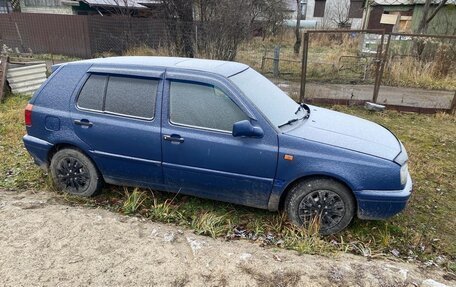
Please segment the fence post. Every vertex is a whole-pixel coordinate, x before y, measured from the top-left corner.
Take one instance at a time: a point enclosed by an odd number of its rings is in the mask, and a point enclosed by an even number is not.
[[[197,56],[197,57],[199,56],[198,51],[198,25],[199,24],[195,23],[195,53]]]
[[[450,107],[450,114],[456,114],[456,90]]]
[[[387,42],[383,56],[381,59],[380,67],[379,72],[377,84],[376,83],[374,94],[374,103],[376,103],[378,98],[380,86],[381,86],[382,79],[385,65],[386,65],[389,48],[391,39],[391,34],[388,34]]]
[[[306,30],[305,32],[304,30],[302,39],[303,39],[302,57],[302,61],[301,66],[302,64],[301,71],[301,81],[300,94],[299,99],[300,103],[303,103],[305,98],[306,77],[307,71],[308,54],[309,34]]]
[[[383,53],[383,49],[385,32],[383,30],[383,32],[381,36],[381,41],[380,46],[378,49],[378,55],[376,73],[375,82],[374,86],[373,99],[372,98],[373,103],[376,103],[378,98],[379,92],[382,76],[384,64]],[[391,37],[391,33],[389,35],[385,54],[386,56],[387,50],[389,47],[389,42]]]
[[[274,77],[278,77],[279,75],[279,70],[280,46],[276,45],[278,46],[275,46],[274,51],[273,68],[273,75]]]
[[[1,63],[0,64],[0,103],[3,101],[4,91],[7,70],[8,56],[3,57],[3,55],[0,59]]]

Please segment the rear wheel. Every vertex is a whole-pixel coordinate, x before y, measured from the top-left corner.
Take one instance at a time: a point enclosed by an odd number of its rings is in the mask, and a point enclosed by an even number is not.
[[[50,166],[50,169],[53,180],[56,185],[60,190],[73,194],[83,196],[92,196],[100,191],[102,184],[101,176],[96,168],[90,159],[80,151],[73,149],[61,149],[52,158]]]
[[[291,189],[286,198],[285,205],[286,211],[289,218],[293,223],[299,226],[309,226],[312,222],[319,221],[320,234],[327,235],[339,232],[348,226],[354,216],[355,210],[355,201],[349,189],[344,185],[336,180],[323,178],[325,179],[310,179],[301,182]]]

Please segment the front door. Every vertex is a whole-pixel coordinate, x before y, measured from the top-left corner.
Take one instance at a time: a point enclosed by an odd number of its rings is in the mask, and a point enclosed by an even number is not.
[[[266,208],[272,186],[276,168],[277,158],[277,134],[265,133],[264,138],[232,137],[232,127],[235,122],[243,120],[251,120],[223,85],[219,86],[202,81],[186,81],[172,78],[166,81],[162,113],[163,120],[162,133],[164,182],[175,191],[213,199],[257,207]]]

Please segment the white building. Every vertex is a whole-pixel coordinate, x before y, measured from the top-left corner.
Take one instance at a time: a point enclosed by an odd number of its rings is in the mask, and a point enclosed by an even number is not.
[[[313,20],[317,21],[317,28],[321,29],[336,28],[342,28],[361,29],[364,9],[363,8],[364,0],[300,0],[302,11],[301,20]],[[288,3],[291,19],[297,19],[297,0],[288,0]]]

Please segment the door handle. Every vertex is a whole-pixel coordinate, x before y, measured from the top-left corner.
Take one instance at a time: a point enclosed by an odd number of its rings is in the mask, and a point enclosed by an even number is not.
[[[180,137],[180,135],[176,135],[175,134],[171,135],[165,135],[164,134],[163,139],[167,141],[179,143],[183,143],[184,142],[184,138]]]
[[[74,120],[74,124],[82,126],[91,127],[93,126],[93,123],[86,119],[83,119],[79,120]]]

